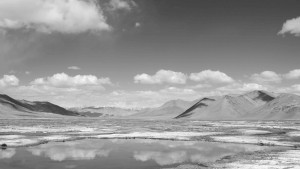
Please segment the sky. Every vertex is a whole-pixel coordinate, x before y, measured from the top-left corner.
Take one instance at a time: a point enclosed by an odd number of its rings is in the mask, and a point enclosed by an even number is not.
[[[19,99],[43,101],[49,101],[65,107],[100,106],[113,106],[130,108],[151,107],[158,106],[169,100],[177,99],[190,100],[198,99],[204,96],[221,95],[232,93],[242,93],[254,90],[264,90],[272,92],[300,94],[300,0],[146,0],[10,0],[0,0],[0,93]]]

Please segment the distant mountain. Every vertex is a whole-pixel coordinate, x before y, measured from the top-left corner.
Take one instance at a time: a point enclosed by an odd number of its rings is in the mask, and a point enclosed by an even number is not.
[[[84,107],[82,108],[70,108],[69,110],[76,112],[84,116],[89,117],[120,117],[129,116],[138,113],[138,110],[132,109],[121,108],[115,107]]]
[[[263,91],[254,91],[239,95],[227,95],[219,97],[208,97],[200,99],[197,103],[190,107],[182,113],[174,118],[180,119],[184,118],[189,119],[212,120],[241,120],[245,119],[260,120],[273,120],[296,119],[300,119],[300,96],[295,95],[291,94],[280,94],[280,95]]]
[[[243,97],[239,97],[226,95],[225,96],[219,97],[210,97],[202,99],[196,104],[175,118],[183,118],[183,117],[196,119],[211,120],[216,120],[214,119],[223,120],[235,120],[235,119],[243,117],[243,116],[251,111],[255,108],[255,104]]]
[[[205,97],[193,101],[173,100],[167,102],[161,106],[156,108],[147,108],[139,110],[114,107],[95,107],[73,108],[67,110],[54,104],[47,102],[34,102],[23,100],[16,100],[6,95],[0,95],[0,118],[33,118],[38,117],[42,118],[47,117],[63,117],[70,116],[93,117],[113,117],[122,118],[145,119],[165,119],[210,120],[300,120],[300,96],[292,94],[279,94],[257,90],[238,95],[229,95]]]
[[[164,119],[171,119],[177,115],[181,113],[194,104],[198,100],[194,101],[187,101],[181,100],[177,99],[179,100],[172,100],[167,102],[161,106],[157,108],[150,108],[142,110],[137,114],[134,115],[135,118],[139,118]]]
[[[299,120],[300,118],[300,96],[292,94],[281,94],[269,102],[268,102],[262,106],[255,109],[252,115],[252,118],[256,119],[269,120],[280,120],[284,119],[289,120]],[[251,117],[248,118],[251,119]]]
[[[0,94],[0,117],[12,117],[16,116],[17,117],[39,117],[48,116],[50,115],[45,115],[45,113],[52,114],[60,115],[73,116],[77,116],[80,114],[65,109],[49,102],[40,102],[36,101],[34,102],[23,100],[16,100],[6,95]]]

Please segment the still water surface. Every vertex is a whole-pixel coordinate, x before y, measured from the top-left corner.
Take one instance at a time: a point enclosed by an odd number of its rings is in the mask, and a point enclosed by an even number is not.
[[[109,140],[88,139],[84,140],[81,140],[65,142],[54,142],[32,147],[11,148],[4,150],[0,150],[0,169],[153,169],[175,167],[181,164],[204,164],[208,162],[213,162],[223,157],[242,152],[261,150],[263,148],[253,145],[231,144],[204,142],[156,140],[142,140],[144,139],[120,140],[115,139]]]

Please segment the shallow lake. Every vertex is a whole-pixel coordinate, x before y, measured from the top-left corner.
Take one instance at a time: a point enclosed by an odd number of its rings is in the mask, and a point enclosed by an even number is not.
[[[204,165],[209,162],[213,162],[226,156],[244,152],[255,151],[263,149],[262,147],[253,145],[232,144],[192,141],[176,141],[160,140],[138,139],[86,139],[82,140],[63,142],[53,142],[31,147],[9,148],[4,150],[0,150],[0,168],[7,169],[71,169],[151,169],[175,167],[182,164],[187,164]]]

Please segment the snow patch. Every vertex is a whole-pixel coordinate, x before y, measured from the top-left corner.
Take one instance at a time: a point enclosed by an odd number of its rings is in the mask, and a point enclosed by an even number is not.
[[[25,139],[16,139],[4,140],[0,140],[0,145],[5,144],[9,147],[13,147],[26,146],[35,145],[40,143],[40,141],[36,139],[29,139],[23,138]]]
[[[245,135],[260,135],[267,134],[271,134],[272,132],[264,130],[250,129],[238,129],[240,130],[236,130],[238,131]]]
[[[189,140],[192,138],[190,137],[204,136],[217,135],[222,133],[214,132],[132,132],[134,133],[120,134],[115,134],[103,135],[93,136],[96,138],[120,138],[118,139],[122,138],[126,139],[127,138],[138,138],[155,139],[168,139],[185,140]]]
[[[267,157],[263,157],[260,159],[245,159],[226,164],[220,168],[229,169],[252,169],[256,168],[263,169],[271,169],[269,168],[276,169],[288,169],[286,168],[293,169],[299,169],[300,163],[300,150],[288,150],[288,151],[276,153],[269,153]]]
[[[23,137],[25,136],[19,135],[0,135],[0,140],[5,139],[5,140],[14,139],[18,139]]]
[[[67,132],[81,132],[88,133],[93,132],[97,129],[96,128],[82,127],[76,126],[60,127],[56,127],[38,126],[30,127],[12,126],[5,126],[7,127],[0,128],[0,132],[5,133],[11,132],[24,133],[35,133],[39,132],[44,133],[50,133]]]
[[[62,141],[71,139],[71,137],[63,135],[53,135],[51,136],[47,136],[39,138],[39,140],[44,141]]]
[[[300,137],[300,131],[296,131],[288,133],[289,136],[294,137]]]
[[[269,145],[276,146],[288,146],[290,147],[294,145],[291,143],[286,142],[278,141],[274,138],[254,137],[256,136],[212,136],[211,138],[218,142],[236,143],[257,144]]]

